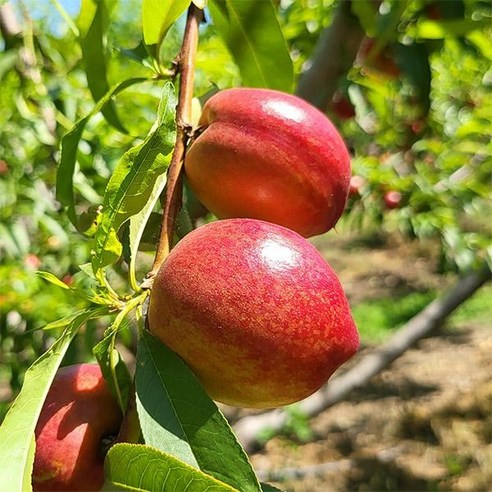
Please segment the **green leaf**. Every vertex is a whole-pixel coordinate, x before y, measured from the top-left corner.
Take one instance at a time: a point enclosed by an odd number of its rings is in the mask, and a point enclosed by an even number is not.
[[[120,490],[132,490],[156,492],[163,491],[224,492],[233,492],[237,490],[222,482],[193,468],[170,455],[148,446],[137,444],[120,443],[113,446],[109,451],[105,460],[106,483],[103,490],[115,490],[115,486]]]
[[[56,276],[49,272],[41,271],[37,271],[36,274],[40,277],[57,286],[66,290],[70,290],[70,287],[59,279]]]
[[[103,338],[100,342],[96,344],[93,350],[94,355],[100,366],[105,379],[113,395],[118,402],[122,411],[125,411],[132,382],[131,376],[125,363],[122,359],[120,354],[114,346],[115,342],[116,333],[111,332]]]
[[[213,0],[209,5],[214,24],[235,60],[239,68],[244,85],[252,87],[263,87],[292,92],[294,79],[292,63],[284,37],[279,24],[273,4],[270,0]]]
[[[45,399],[54,377],[63,358],[71,342],[81,325],[94,315],[94,310],[87,310],[72,320],[63,333],[55,342],[48,351],[33,363],[26,373],[22,389],[9,410],[0,428],[0,484],[2,484],[2,492],[18,492],[22,490],[32,490],[30,482],[33,458],[33,437],[37,421]]]
[[[121,254],[122,248],[116,233],[125,221],[142,210],[151,196],[157,178],[165,172],[169,164],[175,141],[175,112],[176,100],[173,84],[167,83],[163,90],[156,123],[144,142],[134,147],[123,155],[108,183],[104,197],[102,211],[99,217],[99,223],[95,236],[94,255],[92,259],[92,265],[94,272],[118,259]]]
[[[145,205],[139,213],[130,218],[129,236],[130,258],[129,273],[131,285],[133,289],[137,289],[136,268],[136,263],[138,250],[143,237],[144,232],[149,220],[152,216],[152,211],[165,187],[167,180],[167,174],[163,174],[158,177],[154,185],[154,187]],[[157,239],[154,249],[157,249]]]
[[[193,466],[197,466],[206,473],[244,492],[252,491],[260,492],[260,486],[246,454],[239,444],[228,423],[213,401],[209,397],[194,375],[180,358],[145,330],[138,342],[136,378],[137,406],[142,432],[146,443],[171,454]]]
[[[261,483],[261,486],[262,492],[283,492],[282,490],[270,484],[266,483]]]
[[[167,32],[174,22],[184,13],[191,3],[191,0],[143,0],[142,5],[142,20],[143,36],[145,44],[150,47],[152,52],[157,52],[156,47],[160,46]]]
[[[377,17],[375,8],[374,3],[370,0],[359,0],[355,2],[351,2],[351,9],[352,13],[356,15],[360,23],[367,35],[373,37],[377,32]]]
[[[89,89],[95,102],[106,94],[109,89],[107,78],[106,45],[106,34],[109,24],[110,13],[115,4],[115,0],[82,0],[80,13],[76,23],[79,30],[79,40],[82,52],[82,57],[85,69]],[[109,101],[102,109],[102,113],[108,122],[120,131],[126,133],[126,131],[119,119],[113,101]]]
[[[67,210],[67,214],[71,222],[80,232],[85,232],[82,228],[78,217],[75,211],[74,180],[75,167],[77,156],[77,149],[86,125],[90,118],[96,114],[116,95],[132,85],[150,80],[146,78],[131,78],[123,81],[115,86],[102,97],[95,106],[90,113],[78,121],[71,130],[64,135],[61,142],[61,156],[57,174],[56,191],[56,197]]]
[[[82,314],[86,311],[84,308],[62,318],[58,320],[51,322],[46,325],[43,326],[43,330],[56,329],[63,328],[65,327],[72,322],[76,318]]]

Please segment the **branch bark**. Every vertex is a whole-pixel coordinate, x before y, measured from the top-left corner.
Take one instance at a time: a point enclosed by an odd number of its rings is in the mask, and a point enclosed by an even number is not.
[[[433,301],[422,311],[397,331],[393,337],[386,343],[361,359],[355,366],[343,374],[335,378],[328,384],[316,393],[299,404],[300,411],[309,417],[314,417],[326,409],[342,400],[353,390],[364,385],[374,376],[387,367],[417,341],[428,334],[437,327],[460,305],[469,298],[483,285],[492,278],[490,269],[486,266],[479,271],[471,273],[467,276],[459,280],[452,290],[447,294]],[[234,426],[234,430],[240,441],[249,453],[258,446],[257,437],[263,430],[278,431],[285,425],[288,417],[283,410],[278,409],[255,416],[250,416],[240,419]]]
[[[192,104],[195,70],[195,61],[198,42],[199,25],[203,18],[203,11],[192,3],[189,8],[183,41],[180,53],[177,60],[177,67],[180,74],[180,86],[176,117],[177,123],[177,129],[176,142],[169,168],[167,185],[165,190],[163,220],[156,254],[152,268],[146,277],[150,285],[172,246],[176,218],[182,204],[182,173],[183,161],[192,126]]]
[[[342,0],[329,27],[323,31],[316,46],[310,67],[301,77],[296,91],[297,95],[310,102],[321,110],[325,111],[334,94],[338,79],[348,72],[354,61],[365,33],[358,20],[351,12],[351,0]]]

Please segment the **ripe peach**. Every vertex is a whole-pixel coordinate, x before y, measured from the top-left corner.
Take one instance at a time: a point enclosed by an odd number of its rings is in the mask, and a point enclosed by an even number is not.
[[[323,233],[333,227],[343,212],[347,199],[350,176],[350,158],[344,141],[329,119],[317,109],[298,97],[280,92],[266,89],[236,88],[222,91],[211,97],[204,106],[199,123],[203,130],[190,147],[185,158],[185,174],[190,187],[204,205],[219,218],[247,217],[265,220],[285,226],[307,237]]]
[[[36,446],[33,474],[33,491],[99,491],[104,481],[103,467],[105,452],[112,438],[118,433],[122,417],[119,407],[113,398],[97,364],[81,364],[63,367],[59,370],[49,391],[35,430]]]
[[[297,233],[272,223],[251,219],[231,219],[210,223],[195,230],[179,242],[162,265],[155,279],[151,295],[148,315],[150,331],[183,358],[196,374],[213,399],[232,405],[262,408],[281,406],[303,399],[321,387],[339,366],[349,359],[358,349],[358,336],[344,292],[335,273],[312,245]]]

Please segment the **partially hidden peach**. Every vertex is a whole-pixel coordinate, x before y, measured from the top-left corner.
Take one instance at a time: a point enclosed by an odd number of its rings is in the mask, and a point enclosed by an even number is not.
[[[103,467],[105,454],[112,440],[118,433],[122,418],[121,412],[108,387],[97,364],[78,364],[61,368],[56,375],[48,393],[35,430],[36,448],[33,472],[33,491],[93,491],[100,490],[104,481]]]

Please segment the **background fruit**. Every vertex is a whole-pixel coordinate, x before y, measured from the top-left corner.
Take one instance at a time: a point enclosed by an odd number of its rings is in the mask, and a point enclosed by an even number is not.
[[[203,204],[219,218],[246,217],[261,219],[283,225],[307,237],[323,233],[333,227],[343,212],[347,197],[350,175],[350,158],[344,142],[336,129],[324,114],[300,98],[276,91],[261,89],[237,88],[222,91],[216,94],[205,104],[199,123],[205,130],[192,144],[186,155],[185,170],[189,185]]]
[[[267,222],[249,219],[232,219],[207,224],[189,234],[174,248],[156,276],[152,292],[148,316],[151,331],[188,363],[213,398],[228,404],[251,407],[273,407],[287,404],[303,399],[318,389],[336,369],[357,351],[358,336],[347,301],[336,275],[314,247],[297,233]]]
[[[384,197],[383,197],[386,208],[391,209],[395,209],[400,207],[401,205],[402,196],[400,192],[396,191],[389,191],[384,194]]]
[[[33,474],[33,491],[66,491],[70,490],[87,491],[100,490],[104,481],[103,465],[106,445],[104,439],[110,439],[118,433],[122,417],[118,406],[113,398],[97,364],[82,364],[63,367],[59,370],[50,389],[36,427],[36,450]]]
[[[356,175],[353,175],[350,180],[349,195],[352,196],[359,196],[361,193],[362,187],[364,186],[365,182],[364,178],[360,176]]]

